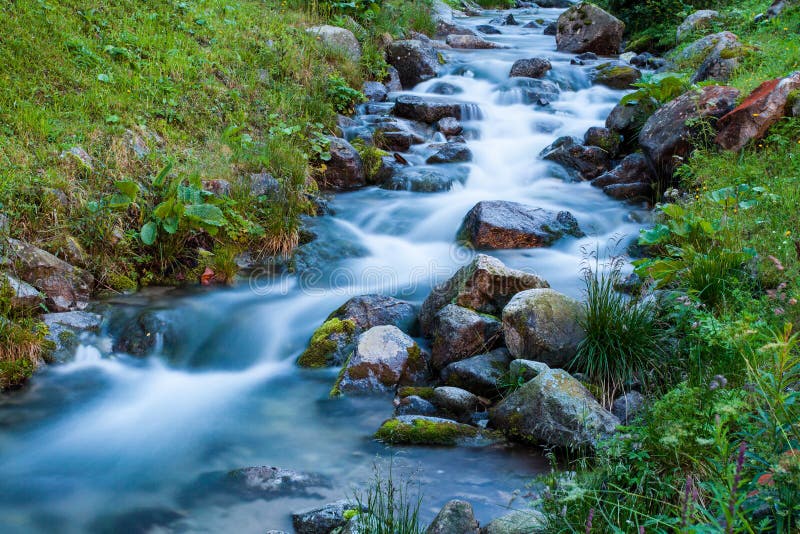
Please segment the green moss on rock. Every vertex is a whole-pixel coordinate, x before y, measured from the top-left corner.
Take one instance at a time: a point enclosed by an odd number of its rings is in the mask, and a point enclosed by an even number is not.
[[[328,320],[314,332],[307,348],[298,358],[297,363],[300,367],[313,368],[328,367],[335,364],[335,358],[336,352],[345,346],[353,342],[356,326],[354,321],[334,318]]]
[[[440,418],[421,416],[400,416],[395,418],[387,420],[376,433],[375,437],[384,442],[392,444],[423,445],[441,445],[452,446],[463,440],[477,437],[479,433],[477,428]]]
[[[399,388],[398,393],[399,398],[405,398],[411,396],[417,396],[426,400],[430,400],[433,396],[434,388],[432,387],[421,387],[407,386]]]

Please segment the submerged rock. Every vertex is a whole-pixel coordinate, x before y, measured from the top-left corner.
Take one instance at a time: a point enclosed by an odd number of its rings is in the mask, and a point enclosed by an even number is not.
[[[614,55],[619,53],[622,41],[625,25],[620,20],[592,4],[583,2],[569,8],[558,18],[557,25],[556,41],[558,50],[572,53],[593,52],[600,55]]]
[[[531,288],[549,287],[549,283],[535,274],[509,268],[496,258],[483,254],[477,254],[471,262],[458,270],[450,279],[434,288],[422,305],[419,316],[420,326],[424,335],[428,336],[432,334],[434,317],[442,308],[451,303],[486,314],[498,315],[514,294]]]
[[[565,235],[580,237],[584,235],[573,215],[566,211],[557,212],[509,201],[482,201],[475,205],[465,217],[458,235],[459,239],[467,241],[479,249],[502,249],[531,248],[548,246]]]
[[[375,434],[376,438],[386,443],[393,444],[418,445],[438,445],[453,446],[468,440],[476,438],[479,434],[479,430],[474,427],[443,418],[423,416],[397,416],[384,422]]]
[[[422,351],[415,341],[395,326],[386,325],[373,327],[359,336],[354,350],[344,367],[331,393],[337,395],[344,393],[384,393],[392,391],[399,385],[420,383],[428,378],[428,364]]]
[[[449,142],[443,145],[438,151],[427,159],[425,163],[432,164],[466,162],[472,161],[472,153],[465,143]]]
[[[479,524],[474,515],[472,507],[469,503],[459,500],[452,500],[444,505],[427,529],[425,534],[480,534]]]
[[[565,366],[575,357],[579,343],[585,338],[585,333],[580,324],[580,319],[584,313],[582,305],[574,299],[550,289],[533,289],[519,293],[513,297],[503,311],[502,318],[506,344],[511,355],[517,358],[543,362],[550,366],[559,367]]]
[[[418,192],[430,193],[448,191],[458,184],[462,184],[466,177],[466,173],[460,170],[449,169],[445,170],[439,170],[427,167],[415,166],[401,167],[393,174],[379,184],[382,189]]]
[[[549,369],[523,385],[498,404],[489,414],[493,425],[514,439],[559,448],[594,448],[599,440],[606,438],[616,430],[619,420],[601,406],[580,382],[561,369]]]
[[[275,498],[296,495],[306,495],[313,493],[314,489],[331,487],[331,480],[319,474],[302,472],[276,467],[262,466],[238,469],[228,473],[226,482],[233,489],[252,498]]]

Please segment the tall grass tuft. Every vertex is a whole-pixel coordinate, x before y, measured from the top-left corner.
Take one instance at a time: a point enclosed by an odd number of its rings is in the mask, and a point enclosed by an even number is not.
[[[373,477],[369,486],[365,489],[356,493],[354,499],[360,512],[352,519],[358,528],[354,531],[374,534],[421,534],[426,530],[419,524],[419,514],[422,501],[422,497],[419,487],[412,478],[396,478],[393,464],[390,460],[386,473],[382,472],[380,466],[375,464]]]
[[[655,306],[647,300],[635,301],[618,292],[615,288],[621,280],[622,258],[615,258],[606,266],[601,265],[596,253],[591,255],[595,261],[586,261],[583,270],[585,286],[585,313],[579,320],[587,335],[579,346],[571,367],[586,374],[596,384],[602,388],[602,403],[608,407],[616,395],[622,391],[625,384],[635,380],[646,381],[662,360],[664,335],[658,323]]]

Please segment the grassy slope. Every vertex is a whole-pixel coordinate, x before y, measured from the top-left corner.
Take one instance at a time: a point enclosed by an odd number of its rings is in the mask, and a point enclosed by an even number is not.
[[[800,440],[797,384],[800,379],[800,358],[796,334],[800,321],[800,186],[800,118],[783,118],[762,141],[754,142],[739,153],[721,152],[710,145],[697,151],[679,172],[688,197],[661,221],[689,235],[670,233],[655,252],[666,255],[677,275],[666,287],[676,292],[665,311],[669,336],[677,342],[667,362],[668,379],[651,387],[651,408],[621,439],[601,450],[576,479],[567,481],[555,475],[546,480],[551,492],[542,502],[553,518],[553,531],[587,532],[587,520],[593,523],[592,532],[635,532],[642,526],[646,532],[796,532],[800,510],[800,464],[797,460]],[[729,29],[754,48],[728,83],[742,90],[743,96],[766,79],[785,76],[800,67],[800,8],[790,8],[778,19],[758,24],[751,21],[771,3],[751,0],[725,9],[723,19],[707,32]],[[675,27],[662,26],[660,31],[671,34]]]
[[[332,7],[330,2],[251,0],[62,1],[3,3],[0,7],[0,88],[0,209],[10,219],[7,234],[30,242],[93,272],[99,290],[128,290],[154,282],[194,281],[207,265],[228,280],[235,269],[233,258],[238,251],[251,248],[266,254],[286,253],[297,243],[300,214],[313,212],[314,176],[320,171],[326,147],[323,136],[335,132],[336,113],[346,110],[364,80],[386,76],[381,44],[410,30],[431,31],[428,1],[385,0],[379,13]],[[361,62],[326,48],[304,29],[320,22],[347,26],[357,34],[364,52]],[[167,220],[155,207],[175,200],[174,204],[203,204],[223,219],[190,218],[178,207],[175,220]],[[282,185],[279,194],[254,197],[243,178],[261,172],[271,173]],[[217,196],[202,193],[202,184],[215,180],[231,182],[230,193]],[[144,244],[138,231],[149,221],[159,230],[154,244]],[[139,158],[130,147],[133,135],[147,145],[147,155]],[[78,146],[93,158],[90,165],[64,152]],[[3,320],[0,340],[10,340],[20,330]],[[136,189],[134,202],[119,202],[120,187]],[[162,169],[170,170],[162,187],[156,178]],[[3,318],[11,316],[5,296]],[[74,242],[83,250],[76,256]]]

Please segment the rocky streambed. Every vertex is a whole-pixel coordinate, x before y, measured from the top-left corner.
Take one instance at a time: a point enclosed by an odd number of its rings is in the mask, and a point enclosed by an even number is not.
[[[493,522],[521,506],[528,481],[549,468],[538,447],[590,447],[613,430],[637,399],[633,391],[610,411],[602,408],[578,379],[563,371],[580,341],[581,262],[615,238],[625,245],[634,239],[663,180],[651,162],[679,153],[651,127],[653,142],[631,155],[631,133],[641,129],[647,114],[616,105],[642,71],[660,68],[658,57],[603,57],[622,37],[617,21],[600,12],[562,16],[563,8],[528,7],[506,12],[478,12],[469,17],[441,10],[437,40],[416,36],[389,46],[392,80],[363,88],[369,99],[353,117],[342,117],[323,184],[334,196],[306,226],[306,240],[289,262],[246,265],[249,274],[232,290],[157,289],[85,306],[67,268],[57,278],[65,313],[48,316],[63,363],[43,370],[28,389],[0,402],[2,425],[0,503],[4,531],[201,531],[262,532],[269,528],[328,533],[315,517],[295,513],[351,497],[353,487],[369,479],[375,457],[394,457],[398,471],[418,477],[424,495],[422,520],[439,522],[438,532],[470,532],[490,524],[489,532],[531,532],[535,513]],[[730,95],[714,94],[691,109],[719,115]],[[385,151],[368,160],[354,146],[375,146]],[[321,515],[340,517],[346,506],[340,502]],[[576,24],[588,17],[595,21],[588,36]],[[456,516],[460,528],[441,523]],[[521,387],[507,395],[509,380]]]

